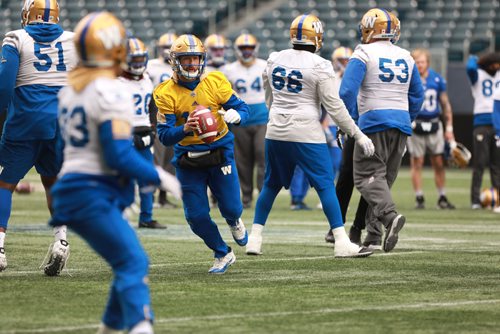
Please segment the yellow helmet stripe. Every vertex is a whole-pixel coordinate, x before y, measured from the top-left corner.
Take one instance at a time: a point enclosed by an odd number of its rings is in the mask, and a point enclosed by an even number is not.
[[[307,14],[303,14],[298,24],[297,33],[297,40],[302,40],[302,29],[303,23],[308,16]]]
[[[79,41],[81,53],[81,56],[83,61],[87,61],[87,53],[85,44],[85,40],[87,36],[88,31],[92,22],[102,13],[98,12],[97,13],[93,13],[87,22],[85,26],[82,31]]]

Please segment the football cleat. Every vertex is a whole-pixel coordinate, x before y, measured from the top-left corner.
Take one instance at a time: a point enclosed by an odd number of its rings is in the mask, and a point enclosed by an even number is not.
[[[423,195],[417,195],[415,201],[416,201],[415,208],[418,209],[425,209],[425,199]]]
[[[319,18],[311,14],[304,14],[296,17],[293,21],[290,27],[290,38],[292,44],[303,45],[310,45],[315,46],[315,51],[317,52],[321,49],[323,42],[323,32],[324,32],[322,23]]]
[[[167,229],[167,226],[159,223],[155,220],[151,220],[153,221],[145,222],[139,222],[138,227],[141,228],[160,229]]]
[[[207,51],[207,62],[212,65],[217,67],[222,65],[226,63],[225,51],[227,44],[225,37],[221,35],[217,34],[211,34],[206,38],[204,42],[204,46]]]
[[[303,202],[292,202],[291,207],[290,207],[292,211],[302,211],[300,210],[306,211],[310,211],[312,210],[308,205]]]
[[[385,252],[389,252],[394,249],[398,241],[398,234],[399,232],[403,227],[405,223],[406,219],[403,215],[397,215],[390,223],[387,227],[384,239],[383,245],[383,249]]]
[[[237,221],[236,225],[232,226],[230,224],[230,228],[234,241],[240,246],[244,246],[247,244],[248,240],[248,234],[243,222],[241,218],[240,217]]]
[[[206,50],[202,42],[195,36],[188,33],[177,38],[171,48],[171,52],[170,52],[172,68],[175,74],[189,80],[197,79],[203,74],[206,64]],[[190,57],[199,56],[199,64],[189,64],[181,65],[181,59],[184,55]]]
[[[393,43],[395,43],[399,40],[400,32],[400,22],[394,13],[393,13],[381,8],[372,8],[364,14],[359,25],[359,30],[361,38],[361,43],[367,44],[375,40],[389,40]]]
[[[126,61],[127,62],[123,63],[124,71],[132,75],[137,76],[142,76],[147,67],[148,59],[148,51],[146,47],[142,41],[137,38],[132,37],[128,39],[127,48],[127,52]]]
[[[255,36],[248,34],[242,34],[236,38],[235,43],[235,52],[239,60],[244,63],[249,63],[253,61],[257,57],[259,46],[259,44]]]
[[[48,276],[58,276],[64,268],[69,258],[70,250],[69,244],[66,240],[62,240],[62,239],[49,246],[49,250],[46,258],[49,257],[49,259],[43,267],[44,273]]]
[[[100,12],[94,12],[87,15],[78,23],[75,29],[74,41],[77,53],[81,64],[85,67],[113,67],[121,64],[125,62],[127,53],[126,46],[126,35],[125,28],[120,20],[110,13],[105,11]]]
[[[0,272],[5,270],[7,267],[7,261],[5,253],[5,251],[4,247],[0,247]]]
[[[361,244],[365,247],[374,251],[378,251],[382,250],[381,240],[377,240],[375,241],[365,241]]]
[[[248,238],[248,241],[246,245],[246,254],[251,255],[262,255],[261,246],[262,248],[262,235],[258,235],[252,232]]]
[[[332,229],[329,229],[329,230],[325,236],[325,242],[329,243],[333,243],[334,245],[335,241],[335,238],[334,238]]]
[[[57,0],[25,0],[22,9],[21,18],[21,22],[23,29],[26,25],[33,24],[57,24],[59,21],[59,6]]]
[[[229,253],[224,256],[220,258],[215,258],[213,266],[209,269],[208,273],[213,274],[224,274],[227,270],[236,260],[236,258],[234,253],[229,247]]]
[[[163,59],[165,63],[170,63],[171,58],[170,55],[170,49],[174,42],[178,37],[175,33],[166,33],[162,35],[161,35],[157,43],[157,54]]]
[[[447,197],[443,195],[441,195],[438,200],[437,205],[438,208],[441,209],[454,209],[456,208],[455,205],[454,205],[448,201]]]
[[[357,245],[349,241],[345,242],[337,243],[336,242],[334,250],[334,256],[337,258],[356,258],[367,257],[373,254],[373,250],[363,247]]]
[[[352,243],[359,245],[361,244],[361,238],[362,230],[353,224],[350,229],[349,232],[349,238]]]

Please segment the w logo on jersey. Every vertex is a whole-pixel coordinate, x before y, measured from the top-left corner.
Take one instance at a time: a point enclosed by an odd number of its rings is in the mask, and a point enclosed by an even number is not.
[[[368,28],[374,28],[375,23],[377,19],[377,17],[375,16],[366,16],[364,22],[364,26]]]
[[[97,31],[97,35],[102,42],[104,46],[107,50],[111,49],[116,46],[118,46],[123,42],[119,27],[120,26],[114,25],[101,30]]]
[[[227,175],[232,173],[232,166],[230,165],[225,166],[221,167],[221,170],[224,175]]]

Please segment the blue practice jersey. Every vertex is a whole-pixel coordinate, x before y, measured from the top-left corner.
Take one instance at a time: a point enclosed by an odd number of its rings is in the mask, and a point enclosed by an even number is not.
[[[439,74],[433,70],[429,68],[427,78],[421,78],[422,82],[425,92],[425,99],[421,111],[417,114],[417,119],[427,120],[439,117],[441,112],[440,103],[440,98],[442,93],[446,92],[446,82],[444,78]]]

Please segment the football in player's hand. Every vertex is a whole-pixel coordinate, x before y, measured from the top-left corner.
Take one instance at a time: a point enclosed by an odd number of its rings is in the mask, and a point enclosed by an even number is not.
[[[198,118],[199,128],[196,132],[198,136],[203,142],[208,143],[212,143],[218,135],[217,128],[218,128],[216,119],[212,113],[206,106],[198,105],[193,112],[192,116]]]

